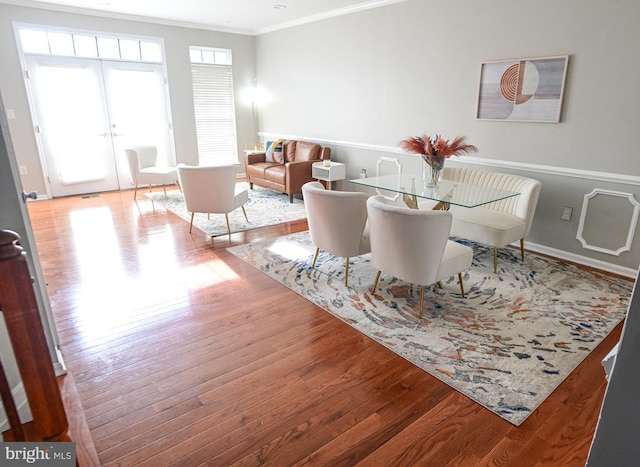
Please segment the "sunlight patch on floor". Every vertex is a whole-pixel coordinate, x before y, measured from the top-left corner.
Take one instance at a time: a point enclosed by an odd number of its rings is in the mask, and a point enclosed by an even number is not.
[[[268,250],[284,258],[291,260],[296,260],[309,257],[310,254],[308,250],[302,248],[294,243],[286,241],[276,241],[274,244],[268,247]]]
[[[170,226],[156,227],[152,233],[147,232],[139,238],[118,239],[116,226],[108,208],[86,208],[69,213],[80,271],[75,302],[77,313],[76,326],[85,339],[90,339],[111,334],[115,331],[127,329],[133,324],[146,320],[152,323],[165,313],[175,313],[176,308],[189,305],[192,291],[209,287],[240,278],[237,274],[221,260],[217,258],[207,262],[181,268],[176,258],[175,239]],[[138,244],[137,248],[122,248],[121,242],[134,242]],[[123,257],[123,251],[130,251],[130,257]],[[137,270],[132,276],[131,270]]]

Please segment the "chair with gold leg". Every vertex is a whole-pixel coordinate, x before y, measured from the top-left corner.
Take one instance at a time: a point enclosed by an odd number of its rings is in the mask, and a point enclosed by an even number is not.
[[[134,201],[137,196],[137,190],[140,184],[148,185],[150,192],[152,185],[162,185],[166,199],[167,198],[166,185],[176,184],[178,179],[176,167],[157,165],[158,155],[156,146],[137,146],[125,150],[128,164],[131,183],[135,186],[134,197]]]
[[[349,270],[349,258],[370,252],[369,240],[366,225],[367,218],[366,203],[368,196],[364,193],[326,190],[320,182],[308,182],[302,186],[303,197],[311,240],[316,249],[312,267],[315,267],[318,256],[321,249],[335,256],[346,258],[345,269],[345,285],[348,286]]]
[[[181,164],[177,168],[180,185],[182,190],[187,211],[191,212],[191,216],[189,234],[192,230],[194,217],[196,212],[209,214],[214,213],[225,214],[226,222],[230,241],[231,232],[228,214],[238,208],[242,209],[246,221],[249,222],[244,206],[248,199],[248,193],[247,189],[241,189],[236,186],[236,170],[234,165],[218,166],[188,166]]]
[[[392,204],[381,196],[373,196],[367,201],[372,263],[378,270],[371,292],[375,293],[381,273],[387,274],[409,283],[419,285],[420,294],[419,317],[422,318],[424,298],[424,287],[436,283],[442,286],[442,280],[457,274],[459,279],[461,295],[465,295],[462,273],[471,266],[473,255],[472,249],[459,243],[449,240],[452,219],[452,215],[449,211],[418,210]]]

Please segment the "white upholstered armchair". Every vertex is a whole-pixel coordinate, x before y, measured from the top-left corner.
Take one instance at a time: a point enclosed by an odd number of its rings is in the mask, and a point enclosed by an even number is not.
[[[243,205],[248,201],[248,190],[236,188],[236,170],[234,165],[218,166],[187,166],[180,163],[177,168],[180,183],[185,201],[186,208],[191,214],[189,234],[192,230],[194,217],[196,212],[203,213],[224,213],[230,238],[231,234],[228,214],[238,208],[242,208],[245,219],[249,222],[245,209]]]
[[[419,317],[422,318],[424,297],[424,287],[457,274],[459,279],[461,293],[464,298],[464,289],[462,271],[469,269],[473,258],[473,252],[471,248],[448,239],[453,217],[449,211],[418,210],[392,204],[381,196],[373,196],[367,201],[368,217],[370,233],[372,263],[378,270],[371,292],[374,293],[382,272],[420,287]]]
[[[318,182],[308,182],[302,186],[302,191],[309,229],[312,243],[316,246],[316,250],[312,267],[315,267],[319,252],[321,249],[333,255],[346,258],[345,275],[345,285],[348,286],[349,258],[370,252],[369,238],[366,227],[367,219],[366,201],[368,196],[364,193],[326,190],[323,185]]]
[[[162,185],[166,199],[167,195],[166,190],[166,185],[175,184],[178,180],[176,167],[157,165],[157,148],[154,146],[139,146],[125,149],[127,159],[131,183],[135,186],[134,197],[135,201],[139,184],[148,184],[151,192],[151,185]]]

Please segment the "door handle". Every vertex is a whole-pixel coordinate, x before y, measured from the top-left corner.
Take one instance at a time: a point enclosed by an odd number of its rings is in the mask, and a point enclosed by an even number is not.
[[[112,136],[116,137],[119,136],[123,136],[123,134],[118,133],[114,132],[113,131]]]
[[[109,135],[109,133],[104,132],[106,133],[101,133],[97,136],[105,137]]]
[[[24,191],[23,190],[21,194],[23,202],[24,203],[28,202],[27,201],[27,199],[31,199],[36,200],[38,196],[36,191],[32,191],[28,193],[27,193]]]

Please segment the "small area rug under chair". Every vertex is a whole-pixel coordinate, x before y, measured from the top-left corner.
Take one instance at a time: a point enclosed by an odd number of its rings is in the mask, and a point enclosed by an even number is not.
[[[248,182],[239,182],[237,186],[248,190],[249,196],[248,202],[244,205],[249,222],[247,222],[240,207],[229,214],[229,221],[231,233],[241,232],[262,227],[298,220],[305,219],[306,215],[303,200],[295,198],[291,204],[288,195],[254,185],[254,190],[249,189]],[[179,190],[167,191],[167,200],[162,192],[147,193],[146,197],[152,197],[154,202],[172,212],[190,223],[191,213],[186,210],[183,196]],[[228,234],[226,222],[224,214],[212,214],[208,217],[206,213],[195,213],[193,225],[213,237]]]
[[[497,274],[493,274],[493,250],[464,241],[475,250],[472,268],[464,274],[466,298],[461,297],[457,277],[426,289],[423,319],[419,319],[419,288],[382,274],[376,292],[370,293],[376,272],[368,254],[350,261],[349,288],[344,285],[345,259],[321,252],[314,270],[311,266],[315,250],[307,231],[270,240],[228,248],[230,252],[358,330],[513,424],[519,426],[624,318],[633,285],[631,281],[598,273],[581,267],[529,253],[522,263],[517,250],[501,249]]]

